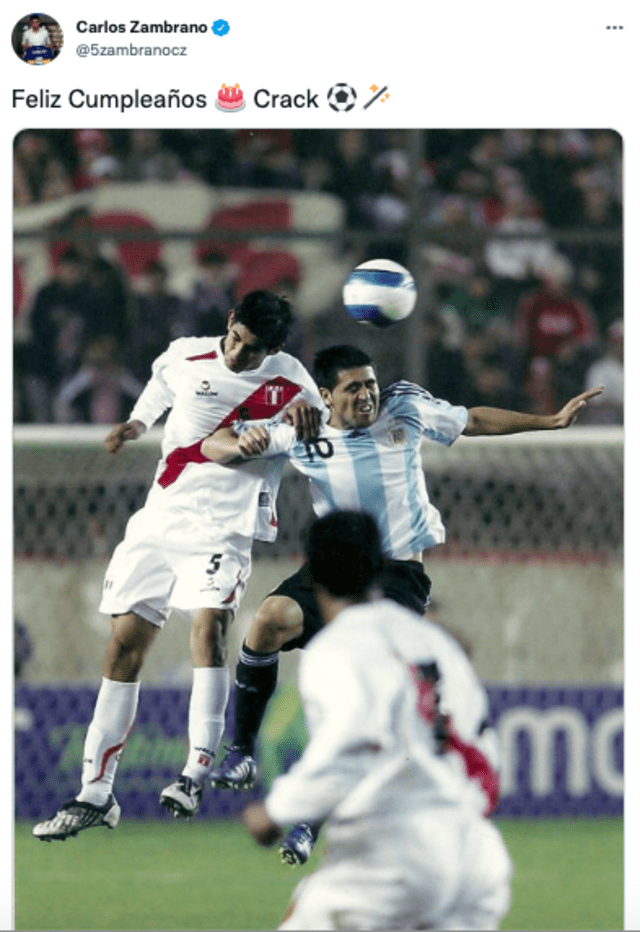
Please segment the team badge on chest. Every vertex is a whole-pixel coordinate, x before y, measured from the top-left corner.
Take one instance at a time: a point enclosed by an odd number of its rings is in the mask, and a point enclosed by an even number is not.
[[[271,383],[267,383],[264,388],[265,390],[265,402],[267,405],[279,408],[283,402],[284,394],[283,385]]]
[[[391,422],[387,428],[387,432],[390,442],[394,445],[402,445],[406,443],[406,431],[405,426],[396,422]]]

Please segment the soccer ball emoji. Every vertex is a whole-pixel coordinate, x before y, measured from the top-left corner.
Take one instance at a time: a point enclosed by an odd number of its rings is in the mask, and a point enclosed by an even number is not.
[[[330,107],[336,111],[343,112],[350,111],[355,105],[357,96],[355,90],[349,85],[345,83],[338,83],[330,89],[327,96]]]

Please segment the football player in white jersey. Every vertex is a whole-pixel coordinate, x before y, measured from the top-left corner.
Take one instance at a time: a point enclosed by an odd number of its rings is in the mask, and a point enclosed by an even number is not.
[[[318,869],[299,884],[280,929],[496,929],[509,908],[512,865],[501,836],[488,817],[499,799],[498,743],[489,723],[488,698],[462,648],[442,629],[396,603],[367,593],[382,565],[383,557],[376,521],[364,512],[334,511],[312,525],[307,550],[309,571],[324,626],[307,649],[299,667],[299,684],[310,740],[298,763],[275,781],[265,800],[245,808],[242,819],[257,842],[268,847],[280,838],[285,827],[295,822],[325,822],[325,853]]]
[[[123,541],[118,545],[107,568],[100,611],[112,616],[112,633],[106,648],[101,687],[85,741],[81,791],[50,819],[35,826],[32,834],[44,840],[64,839],[94,825],[116,826],[121,811],[112,791],[117,764],[136,715],[140,672],[147,652],[173,607],[191,617],[190,647],[194,670],[189,712],[189,750],[186,765],[177,781],[163,790],[159,802],[176,816],[191,817],[200,806],[204,781],[211,768],[223,732],[229,685],[224,636],[243,593],[250,570],[253,539],[274,540],[277,530],[275,502],[283,461],[265,459],[233,471],[213,463],[200,452],[200,441],[214,428],[245,418],[285,418],[301,436],[316,436],[322,402],[312,378],[296,359],[281,351],[293,318],[287,300],[259,290],[248,294],[229,315],[226,335],[214,337],[187,337],[175,340],[153,365],[152,375],[126,422],[116,425],[106,438],[107,449],[116,454],[124,443],[136,439],[169,409],[164,429],[161,458],[145,505],[130,518]]]
[[[427,605],[430,583],[423,569],[423,553],[446,539],[440,514],[429,501],[421,460],[421,445],[424,439],[450,446],[460,434],[478,435],[567,428],[584,405],[602,390],[597,387],[572,399],[555,415],[543,416],[487,407],[457,407],[431,396],[423,387],[407,382],[394,383],[381,392],[371,358],[357,347],[337,346],[321,351],[315,359],[315,376],[330,417],[315,440],[299,443],[288,426],[256,425],[243,432],[227,426],[202,443],[202,452],[221,463],[234,463],[240,458],[287,453],[295,467],[310,478],[313,509],[318,516],[338,508],[360,508],[372,514],[378,523],[387,564],[384,593],[421,614]],[[215,787],[243,788],[252,785],[257,772],[252,750],[263,716],[277,682],[278,651],[304,647],[322,625],[304,567],[274,590],[262,603],[245,637],[236,671],[235,738],[225,757],[211,773]],[[283,843],[283,858],[302,864],[310,852],[316,830],[297,826]]]

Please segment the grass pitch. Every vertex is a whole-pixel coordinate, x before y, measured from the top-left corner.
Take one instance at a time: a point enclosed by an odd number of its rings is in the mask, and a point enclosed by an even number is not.
[[[65,842],[42,843],[31,836],[31,824],[17,823],[15,843],[15,929],[20,930],[246,930],[275,928],[282,917],[296,883],[319,862],[315,853],[303,870],[282,866],[276,852],[257,848],[240,825],[234,822],[122,822],[115,831],[91,830]],[[499,824],[515,865],[512,908],[503,925],[503,929],[596,930],[623,929],[623,819],[599,820],[501,820]]]

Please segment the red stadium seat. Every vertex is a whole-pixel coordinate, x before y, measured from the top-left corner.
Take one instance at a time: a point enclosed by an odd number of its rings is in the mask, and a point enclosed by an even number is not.
[[[235,289],[235,297],[238,301],[249,292],[256,289],[273,289],[282,282],[289,282],[296,286],[301,282],[301,269],[298,259],[291,253],[283,251],[265,251],[263,252],[256,252],[244,262]]]
[[[118,240],[118,250],[120,261],[128,274],[134,276],[143,274],[149,264],[160,260],[161,243],[155,240],[135,241]],[[92,224],[94,228],[104,230],[155,230],[154,225],[146,218],[138,214],[119,211],[101,213],[92,217]]]
[[[284,200],[268,200],[251,202],[232,207],[224,208],[211,214],[206,228],[221,228],[230,230],[261,229],[276,230],[289,228],[291,220],[290,203]],[[209,239],[198,244],[196,248],[196,261],[199,262],[209,252],[221,252],[233,261],[243,264],[252,251],[247,241],[229,241]]]

